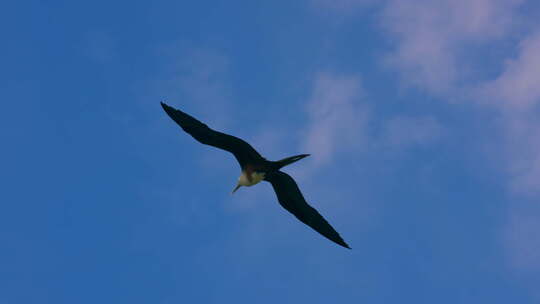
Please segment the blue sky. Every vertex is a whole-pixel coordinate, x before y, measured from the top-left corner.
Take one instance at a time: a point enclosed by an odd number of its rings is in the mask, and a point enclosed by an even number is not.
[[[436,1],[304,0],[300,1],[172,1],[136,2],[8,1],[0,5],[1,56],[0,169],[0,303],[344,303],[539,303],[540,274],[540,108],[540,6],[533,0],[444,0]],[[270,185],[265,183],[230,194],[240,172],[232,155],[197,143],[174,124],[158,105],[162,100],[197,117],[213,127],[248,140],[270,160],[307,152],[313,155],[284,170],[295,177],[309,202],[337,229],[354,250],[342,249],[304,226],[279,206]]]

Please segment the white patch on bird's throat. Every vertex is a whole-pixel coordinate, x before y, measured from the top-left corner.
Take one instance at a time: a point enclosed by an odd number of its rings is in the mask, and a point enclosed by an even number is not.
[[[251,186],[256,184],[263,180],[265,176],[265,172],[254,172],[256,171],[251,172],[251,178],[248,178],[247,174],[249,173],[245,171],[242,171],[242,173],[239,178],[238,183],[239,185],[244,186]]]

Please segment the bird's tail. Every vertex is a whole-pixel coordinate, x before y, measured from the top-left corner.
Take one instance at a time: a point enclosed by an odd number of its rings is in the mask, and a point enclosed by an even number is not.
[[[275,161],[274,164],[276,165],[276,169],[278,170],[285,166],[289,165],[306,157],[310,155],[311,154],[299,154],[301,155],[297,155],[285,158],[281,160]]]

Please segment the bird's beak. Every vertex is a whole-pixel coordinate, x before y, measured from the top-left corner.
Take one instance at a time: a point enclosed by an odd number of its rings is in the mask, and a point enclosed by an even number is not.
[[[239,183],[233,190],[231,194],[234,194],[241,186]]]

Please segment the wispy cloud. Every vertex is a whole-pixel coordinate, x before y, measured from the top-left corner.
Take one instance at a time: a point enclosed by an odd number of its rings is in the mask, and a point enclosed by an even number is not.
[[[507,59],[503,70],[496,78],[478,85],[475,89],[474,94],[483,105],[496,109],[502,117],[501,121],[504,125],[504,134],[500,134],[504,137],[505,148],[501,150],[506,154],[508,172],[511,176],[511,185],[513,190],[520,194],[535,195],[540,194],[540,124],[538,120],[540,100],[540,88],[537,84],[540,77],[540,59],[537,54],[540,54],[540,29],[527,36],[516,46],[517,53],[515,57]]]
[[[540,31],[529,28],[525,30],[516,27],[523,17],[518,9],[525,1],[517,0],[484,1],[460,1],[431,2],[425,1],[403,2],[390,0],[383,16],[383,22],[395,41],[395,48],[386,61],[402,74],[404,82],[426,90],[447,101],[455,100],[458,96],[472,96],[471,99],[481,105],[480,110],[494,111],[500,113],[501,133],[496,136],[500,150],[489,152],[500,154],[504,162],[498,164],[502,172],[507,172],[508,184],[513,202],[509,210],[519,209],[519,213],[511,210],[508,215],[509,219],[505,229],[505,243],[512,264],[518,269],[540,270],[540,246],[533,236],[540,227],[535,223],[540,222],[540,214],[536,205],[530,202],[530,198],[537,198],[540,193],[540,125],[538,121],[538,105],[540,101],[540,88],[537,84],[540,77]],[[524,32],[530,32],[509,53],[500,73],[491,80],[481,81],[469,77],[468,72],[477,68],[476,63],[468,60],[466,52],[473,52],[482,45],[493,45],[502,40],[511,43]]]
[[[537,82],[540,76],[540,46],[540,30],[524,38],[519,44],[517,48],[517,56],[506,61],[502,73],[495,79],[482,85],[480,88],[484,95],[484,101],[493,105],[501,107],[505,110],[509,110],[513,112],[529,111],[534,106],[540,103],[540,87]]]
[[[537,204],[531,203],[540,197],[540,126],[539,120],[540,88],[538,84],[540,73],[540,29],[536,22],[530,22],[520,9],[527,2],[523,0],[473,0],[411,1],[389,0],[383,3],[380,22],[391,45],[390,50],[382,60],[384,67],[398,72],[404,85],[422,90],[442,101],[454,103],[457,99],[480,106],[475,110],[499,114],[500,127],[494,137],[493,130],[487,130],[500,149],[488,153],[497,154],[502,161],[496,164],[502,173],[506,173],[507,181],[500,181],[507,184],[512,203],[509,207],[508,220],[504,233],[505,247],[509,253],[511,264],[517,269],[538,271],[540,267],[540,245],[534,237],[539,229],[540,215]],[[383,142],[399,146],[431,140],[432,136],[441,132],[441,127],[428,119],[409,119],[400,118],[389,120],[383,130]],[[490,59],[493,65],[486,69],[486,61],[478,60],[489,49],[499,49],[496,59]],[[492,74],[478,75],[479,71],[487,70]]]
[[[366,139],[366,131],[369,114],[364,98],[360,77],[347,75],[338,75],[324,72],[318,74],[315,81],[311,98],[307,103],[306,110],[308,114],[309,120],[303,145],[305,151],[314,151],[313,158],[317,166],[326,164],[336,155],[347,152],[356,151],[361,148]]]
[[[361,76],[320,72],[315,79],[310,99],[307,101],[305,109],[309,119],[305,128],[305,132],[301,150],[308,151],[313,151],[313,167],[320,167],[330,163],[341,157],[352,156],[357,158],[361,152],[373,153],[378,149],[396,148],[403,152],[414,146],[430,144],[441,136],[444,131],[443,127],[434,116],[414,116],[398,115],[386,120],[373,121],[370,113],[368,97],[363,92]],[[376,126],[380,126],[381,132],[375,133]]]
[[[506,130],[505,129],[504,148],[501,150],[505,153],[507,164],[507,169],[510,176],[510,181],[511,189],[518,194],[530,196],[540,196],[540,123],[538,120],[538,114],[530,114],[514,115],[510,114],[510,116],[505,118]]]
[[[468,72],[477,68],[474,62],[468,61],[465,50],[472,52],[482,44],[489,45],[505,39],[512,41],[523,31],[517,27],[520,17],[519,7],[525,2],[521,0],[507,0],[489,1],[485,0],[469,1],[460,0],[435,2],[423,1],[413,1],[409,2],[389,1],[382,16],[382,21],[391,36],[395,38],[395,47],[386,60],[392,68],[397,69],[403,76],[404,83],[424,89],[447,101],[452,101],[463,96],[469,96],[488,110],[496,109],[501,112],[504,134],[500,134],[500,139],[512,144],[510,149],[503,149],[509,162],[506,166],[514,177],[511,184],[514,189],[540,190],[540,161],[534,156],[539,154],[536,132],[540,127],[530,113],[540,100],[540,86],[536,85],[540,74],[540,60],[537,55],[540,51],[540,31],[536,31],[522,39],[516,48],[517,56],[505,60],[501,73],[492,80],[480,81],[470,78]]]
[[[470,47],[495,39],[501,38],[512,29],[515,24],[517,9],[522,0],[504,0],[492,1],[484,0],[468,1],[464,0],[424,1],[404,1],[392,0],[387,2],[382,15],[382,24],[392,38],[394,49],[386,58],[386,63],[395,68],[402,74],[405,83],[424,89],[432,93],[446,93],[453,89],[461,81],[467,79],[468,67],[464,66],[460,61]]]

